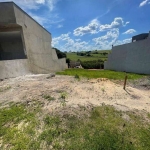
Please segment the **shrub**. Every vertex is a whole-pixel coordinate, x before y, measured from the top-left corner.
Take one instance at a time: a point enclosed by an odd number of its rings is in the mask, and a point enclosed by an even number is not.
[[[82,61],[81,64],[84,69],[103,69],[104,67],[104,61],[100,60],[96,61]]]
[[[76,79],[80,79],[79,75],[77,73],[75,76]]]
[[[52,48],[54,49],[55,49],[55,50],[57,54],[58,58],[66,58],[66,53],[62,52],[56,48]]]

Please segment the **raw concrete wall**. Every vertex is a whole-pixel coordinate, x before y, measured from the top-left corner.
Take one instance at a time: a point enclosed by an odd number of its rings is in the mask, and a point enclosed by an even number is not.
[[[18,31],[21,32],[21,36],[23,44],[24,52],[27,56],[26,64],[24,63],[21,64],[21,67],[28,71],[23,71],[23,74],[29,72],[29,71],[33,73],[48,73],[63,70],[67,68],[67,63],[66,65],[65,59],[59,60],[57,57],[56,52],[53,52],[51,46],[51,34],[39,24],[34,20],[26,13],[22,10],[16,5],[12,2],[6,2],[4,3],[0,3],[0,32]],[[8,66],[8,67],[11,71],[7,72],[8,68],[7,70],[7,65],[9,65],[9,60],[7,64],[5,61],[1,62],[0,61],[1,64],[0,73],[3,69],[3,73],[0,74],[0,76],[5,77],[12,77],[17,76],[22,74],[22,69],[18,70],[16,73],[15,68]],[[15,61],[17,65],[19,60],[15,60],[12,63],[15,64]],[[4,64],[3,68],[2,68],[2,64]]]
[[[19,60],[14,60],[0,61],[0,79],[3,79],[13,77],[24,75],[29,74],[30,72],[28,67],[29,65],[28,66],[28,61],[24,59],[17,59]]]
[[[112,70],[129,72],[143,74],[150,74],[150,38],[147,39],[131,43],[118,46],[113,47],[112,52],[108,57],[108,61],[104,63],[104,69],[108,70]]]
[[[67,65],[63,65],[64,67],[63,69],[61,64],[61,67],[60,64],[56,55],[56,54],[57,53],[53,54],[51,44],[51,34],[40,25],[36,22],[29,16],[20,9],[15,5],[14,4],[14,8],[16,19],[17,24],[21,25],[22,27],[25,45],[26,45],[26,50],[30,66],[30,70],[34,73],[46,73],[58,71],[65,69]]]
[[[0,8],[0,23],[5,24],[12,23],[10,24],[16,23],[16,18],[15,17],[13,3],[1,3]]]
[[[64,58],[58,59],[55,49],[52,49],[52,58],[55,63],[55,71],[58,71],[63,70],[68,68],[68,64],[66,62],[66,58]]]
[[[10,42],[6,42],[0,43],[1,47],[0,58],[0,60],[9,60],[18,59],[22,59],[26,58],[23,52],[23,47],[21,41],[16,40],[18,41],[16,41],[14,40]]]
[[[9,32],[8,36],[7,34],[6,33],[8,32],[4,32],[1,36],[1,31],[0,34],[0,60],[6,60],[21,59],[26,59],[26,57],[24,53],[24,50],[22,42],[21,37],[18,32],[17,37],[15,34],[15,37],[13,32]],[[7,36],[3,36],[6,34]]]

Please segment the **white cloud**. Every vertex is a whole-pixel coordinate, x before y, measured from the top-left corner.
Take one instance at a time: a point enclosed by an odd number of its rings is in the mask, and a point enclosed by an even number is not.
[[[130,38],[122,40],[117,40],[115,44],[113,45],[117,46],[115,45],[120,45],[124,44],[131,43],[132,39]]]
[[[41,15],[37,15],[30,12],[29,11],[29,15],[40,24],[43,26],[48,27],[52,26],[51,25],[60,23],[64,21],[65,20],[58,17],[60,16],[54,15],[43,14]],[[59,24],[57,27],[61,28],[60,27]],[[62,24],[61,27],[63,26]]]
[[[44,4],[45,2],[45,0],[35,0],[36,2],[40,4]]]
[[[123,18],[119,17],[114,18],[114,21],[110,24],[100,25],[100,31],[104,31],[109,29],[118,28],[125,26],[130,23],[128,22],[124,23]]]
[[[66,34],[62,34],[58,37],[53,38],[52,41],[52,45],[54,46],[58,44],[59,44],[60,41],[65,41],[69,40],[70,37],[69,36],[71,33],[70,32]]]
[[[22,9],[27,10],[38,9],[43,5],[44,5],[49,8],[50,11],[53,11],[56,5],[59,0],[13,0],[13,3],[14,2],[22,8]],[[0,0],[0,2],[7,2],[12,0]]]
[[[77,40],[77,42],[82,40],[80,39],[75,39],[76,42]]]
[[[139,6],[140,7],[142,7],[150,3],[149,0],[145,0],[141,2]]]
[[[60,24],[56,27],[58,28],[62,28],[63,26],[64,25]]]
[[[45,0],[48,5],[49,8],[52,12],[54,10],[56,3],[60,0]]]
[[[72,35],[71,32],[67,33],[68,34],[63,34],[58,37],[54,37],[52,41],[52,43],[53,47],[57,47],[59,49],[63,51],[75,51],[88,50],[105,49],[111,49],[113,44],[114,46],[118,45],[121,45],[126,43],[130,43],[131,41],[131,37],[130,39],[118,40],[119,34],[119,29],[117,28],[113,28],[115,29],[110,29],[105,35],[95,38],[94,37],[91,41],[85,42],[87,41],[82,41],[82,39],[74,39],[74,37],[71,38]]]
[[[104,13],[99,16],[99,18],[100,18],[104,16],[110,12],[110,9],[109,9]]]
[[[99,32],[99,28],[100,24],[98,20],[97,19],[93,19],[87,26],[83,27],[84,26],[79,27],[74,30],[74,35],[77,36],[82,36],[89,33],[92,34],[98,33]]]
[[[121,34],[132,34],[136,32],[136,30],[132,29],[130,29],[125,32]]]
[[[112,29],[106,33],[106,35],[96,38],[95,38],[92,40],[96,43],[94,44],[97,45],[99,49],[110,49],[113,44],[115,43],[119,36],[119,29],[115,28],[113,29]]]
[[[57,47],[61,50],[64,51],[68,51],[72,50],[73,51],[86,50],[87,48],[87,46],[88,42],[77,40],[72,39],[70,36],[71,33],[69,32],[70,33],[60,35],[59,37],[56,37],[52,39],[52,43],[53,47]]]
[[[113,29],[109,29],[111,30],[107,31],[105,35],[95,38],[94,38],[90,41],[84,41],[81,39],[77,38],[77,39],[73,37],[72,36],[71,32],[67,33],[68,34],[63,34],[58,37],[54,37],[52,41],[52,43],[53,47],[57,47],[59,49],[63,51],[75,51],[88,50],[105,49],[111,49],[113,44],[114,46],[118,45],[121,45],[126,43],[130,43],[131,42],[131,38],[122,40],[118,40],[119,34],[120,34],[119,31],[118,27]]]
[[[47,27],[46,28],[51,26],[53,24],[57,24],[64,21],[65,20],[61,18],[57,15],[59,14],[57,14],[49,11],[53,11],[55,9],[56,3],[60,0],[13,0],[14,3],[15,3],[25,11],[34,19],[43,26]],[[49,8],[43,11],[39,14],[38,15],[31,10],[37,10],[41,8],[43,6]],[[5,2],[12,1],[12,0],[0,0],[0,2]]]
[[[99,24],[101,23],[97,20],[99,19],[93,19],[88,25],[83,27],[84,26],[79,27],[74,30],[74,35],[77,36],[82,36],[86,34],[96,34],[103,31],[109,30],[114,28],[118,28],[126,26],[128,23],[129,25],[129,22],[125,22],[125,24],[123,18],[119,17],[114,18],[114,21],[110,24],[103,24],[105,25]]]
[[[20,0],[22,1],[18,0],[13,0],[14,3],[15,3],[23,9],[26,10],[35,9],[39,9],[39,8],[41,5],[42,4],[46,3],[45,2],[44,0],[44,2],[40,0]],[[12,1],[12,0],[0,0],[0,2],[5,2]]]
[[[47,24],[49,20],[48,19],[41,16],[38,16],[32,13],[30,13],[28,14],[40,24],[43,25]]]

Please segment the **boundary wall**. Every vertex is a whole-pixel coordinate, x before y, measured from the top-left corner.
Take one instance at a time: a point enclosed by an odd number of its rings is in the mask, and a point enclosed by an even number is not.
[[[131,43],[118,46],[114,46],[112,49],[112,52],[109,54],[108,59],[104,64],[104,69],[107,70],[111,70],[128,72],[142,74],[150,74],[150,33],[148,39],[143,40]]]

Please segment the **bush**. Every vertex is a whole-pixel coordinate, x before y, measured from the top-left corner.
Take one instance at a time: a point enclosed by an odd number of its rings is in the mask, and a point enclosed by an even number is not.
[[[82,61],[81,64],[84,69],[103,69],[104,67],[104,61],[100,60],[96,61]]]
[[[56,52],[59,59],[62,58],[66,58],[66,53],[62,52],[56,48],[52,48],[55,49]]]

